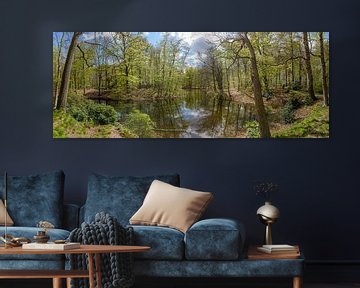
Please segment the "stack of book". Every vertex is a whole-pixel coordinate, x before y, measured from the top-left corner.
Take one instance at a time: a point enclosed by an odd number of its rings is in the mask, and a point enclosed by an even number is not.
[[[54,243],[30,243],[26,244],[23,244],[22,247],[23,249],[30,250],[64,250],[79,249],[80,247],[80,243],[62,243],[58,244]]]
[[[257,249],[259,252],[263,252],[269,254],[297,254],[299,253],[299,249],[298,246],[294,246],[282,244],[283,245],[264,245],[257,247]]]
[[[263,245],[261,246],[250,246],[248,253],[248,259],[258,260],[265,259],[295,259],[300,257],[300,253],[299,246],[283,245]]]

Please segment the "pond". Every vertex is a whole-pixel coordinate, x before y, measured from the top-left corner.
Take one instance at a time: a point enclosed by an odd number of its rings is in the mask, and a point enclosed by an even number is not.
[[[148,114],[156,125],[156,131],[159,136],[163,138],[219,138],[238,137],[246,122],[251,121],[255,119],[255,113],[253,104],[238,103],[231,100],[220,100],[215,97],[211,97],[201,90],[183,90],[183,96],[169,99],[162,99],[147,101],[116,101],[108,103],[114,107],[122,116],[130,113],[133,109],[137,109],[143,113]]]

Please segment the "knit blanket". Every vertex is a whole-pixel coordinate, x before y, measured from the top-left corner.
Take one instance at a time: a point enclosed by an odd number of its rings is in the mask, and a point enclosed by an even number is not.
[[[96,214],[94,222],[88,223],[82,223],[80,228],[74,229],[70,234],[69,238],[70,242],[79,242],[87,245],[91,244],[102,245],[133,245],[133,231],[132,227],[125,228],[120,225],[115,218],[108,214],[103,212]],[[133,263],[133,257],[132,253],[111,253],[107,254],[101,254],[101,268],[102,288],[128,288],[134,286]],[[81,254],[71,254],[67,256],[70,261],[70,269],[81,270],[86,270],[88,261],[87,255]],[[73,288],[89,288],[88,279],[83,279],[72,279],[71,286]]]

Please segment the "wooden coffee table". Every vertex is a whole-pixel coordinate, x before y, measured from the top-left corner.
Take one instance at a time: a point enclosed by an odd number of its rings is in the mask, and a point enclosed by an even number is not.
[[[146,246],[98,245],[81,245],[79,249],[65,250],[25,250],[20,247],[6,248],[0,248],[0,254],[6,255],[45,254],[87,254],[88,258],[88,270],[0,270],[0,279],[16,279],[53,278],[53,288],[58,288],[62,287],[62,279],[67,278],[68,288],[72,278],[89,278],[89,288],[95,288],[95,281],[93,275],[96,274],[96,288],[102,288],[101,279],[101,253],[116,253],[139,252],[143,252],[148,250],[151,248]],[[93,260],[95,256],[95,261]]]

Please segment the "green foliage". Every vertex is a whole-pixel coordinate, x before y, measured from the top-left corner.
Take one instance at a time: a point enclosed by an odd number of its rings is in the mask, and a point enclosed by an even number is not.
[[[292,105],[288,102],[282,109],[281,111],[281,115],[283,120],[286,124],[293,123],[295,119],[294,113],[294,109]]]
[[[260,138],[260,134],[259,123],[256,121],[248,121],[250,122],[246,122],[245,126],[246,130],[247,138]]]
[[[81,122],[90,120],[89,119],[89,117],[86,105],[71,105],[68,110],[69,114],[75,119]]]
[[[304,104],[308,106],[312,105],[314,101],[313,100],[309,95],[307,95],[304,100]]]
[[[289,128],[284,129],[275,133],[274,132],[274,137],[281,138],[318,137],[329,137],[329,112],[328,107],[324,107],[320,105],[316,105],[310,115],[304,119],[295,123]]]
[[[284,122],[287,124],[293,123],[295,120],[295,118],[294,111],[300,107],[301,105],[302,104],[300,98],[295,95],[291,95],[293,96],[289,99],[281,110],[281,116]]]
[[[70,115],[62,111],[54,110],[53,113],[53,137],[56,138],[73,138],[82,137],[85,133],[85,129],[86,131],[84,124],[80,123],[77,121]]]
[[[138,110],[133,110],[130,114],[126,116],[125,127],[126,127],[131,131],[140,137],[141,138],[152,137],[156,136],[154,131],[155,125],[153,121],[151,120],[150,116],[144,113],[142,113]]]
[[[63,111],[54,110],[53,119],[53,137],[56,138],[120,138],[124,137],[129,138],[135,138],[138,136],[124,126],[118,123],[103,125],[97,125],[93,122],[79,122],[75,118],[68,114]]]
[[[72,96],[69,100],[69,106],[68,110],[69,114],[77,120],[81,122],[92,121],[97,124],[102,125],[112,124],[116,122],[118,118],[117,112],[113,107],[108,105],[95,103],[94,101],[81,98],[77,96]]]
[[[122,124],[118,123],[115,123],[115,126],[118,131],[123,137],[128,138],[138,138],[138,136],[132,131],[126,127]]]
[[[91,103],[93,104],[91,104],[87,106],[88,114],[89,118],[93,120],[96,124],[104,125],[109,124],[113,124],[117,119],[118,118],[116,110],[111,106],[103,104]]]

